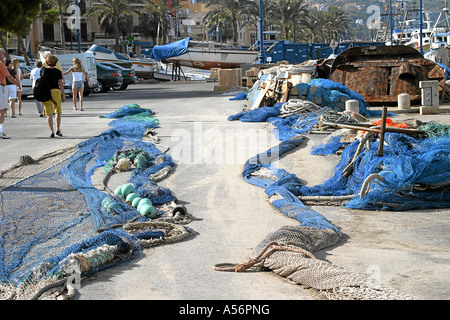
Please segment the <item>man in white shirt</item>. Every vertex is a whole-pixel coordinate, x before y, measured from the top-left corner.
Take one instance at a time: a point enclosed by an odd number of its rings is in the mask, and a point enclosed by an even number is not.
[[[30,75],[30,80],[32,83],[32,88],[34,88],[35,84],[37,79],[39,79],[41,70],[42,68],[42,62],[39,60],[38,59],[35,63],[35,68],[31,70]],[[38,111],[40,115],[40,117],[43,117],[43,110],[42,103],[39,101],[35,100],[35,101],[37,108]]]

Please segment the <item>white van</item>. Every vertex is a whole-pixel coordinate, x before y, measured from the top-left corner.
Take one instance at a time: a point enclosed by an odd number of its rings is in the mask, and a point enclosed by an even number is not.
[[[92,89],[96,88],[98,86],[97,75],[97,71],[94,54],[90,52],[82,52],[84,53],[64,54],[58,54],[56,55],[59,61],[64,72],[68,71],[73,65],[73,58],[77,58],[81,60],[82,65],[85,69],[91,81],[92,85],[91,87],[86,79],[84,81],[85,86],[84,93],[84,97],[90,94]],[[71,90],[72,82],[72,72],[64,76],[65,84],[65,92],[71,94],[72,94],[72,88]],[[44,57],[43,52],[40,52],[41,61],[45,61]]]

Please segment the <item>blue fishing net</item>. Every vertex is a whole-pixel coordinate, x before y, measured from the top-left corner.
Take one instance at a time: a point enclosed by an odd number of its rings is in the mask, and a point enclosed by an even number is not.
[[[270,122],[274,128],[273,130],[275,137],[280,140],[284,140],[289,139],[297,135],[306,133],[310,131],[314,126],[318,124],[322,110],[311,112],[305,112],[304,114],[294,115],[289,116],[285,118],[269,118],[267,122]]]
[[[353,143],[341,142],[341,134],[330,138],[328,142],[310,149],[313,155],[333,155],[338,149],[343,149],[340,160],[334,170],[333,175],[321,184],[313,186],[306,186],[294,175],[273,165],[272,161],[283,154],[298,147],[303,141],[302,134],[309,132],[317,123],[323,111],[310,112],[303,114],[295,114],[282,118],[276,115],[280,107],[278,103],[272,107],[273,117],[264,117],[269,113],[266,106],[262,111],[253,110],[239,113],[227,119],[232,120],[250,119],[270,122],[274,128],[273,132],[281,141],[279,145],[250,159],[245,163],[242,175],[245,181],[263,188],[269,196],[277,195],[272,204],[283,213],[300,221],[301,225],[324,229],[338,230],[318,213],[304,205],[300,199],[304,197],[339,197],[344,196],[351,199],[343,202],[343,206],[352,209],[375,210],[402,210],[450,207],[450,145],[448,125],[429,123],[419,128],[427,133],[426,137],[417,138],[399,133],[386,133],[383,156],[378,156],[378,141],[371,142],[355,157],[360,141],[356,139]],[[379,116],[382,112],[369,110],[368,105],[357,92],[348,90],[344,85],[325,79],[313,79],[310,84],[301,83],[297,86],[299,98],[304,97],[308,100],[312,100],[316,97],[321,97],[323,110],[328,109],[342,111],[341,103],[347,99],[354,99],[360,101],[360,114],[367,116]]]
[[[311,154],[314,155],[329,155],[334,154],[341,148],[348,145],[350,143],[346,142],[341,142],[342,137],[341,135],[337,135],[332,137],[328,143],[326,143],[316,146],[311,147]]]
[[[111,194],[93,187],[92,176],[96,169],[105,166],[115,153],[130,149],[138,150],[149,158],[131,171],[129,182],[135,186],[135,192],[141,196],[150,198],[154,205],[161,205],[177,200],[169,189],[159,186],[149,178],[164,168],[174,166],[171,157],[161,152],[153,143],[143,141],[143,135],[147,129],[157,128],[158,124],[151,111],[133,104],[124,106],[115,112],[101,117],[117,119],[109,123],[112,128],[95,137],[78,144],[77,149],[70,157],[47,169],[4,189],[0,193],[1,204],[0,211],[0,283],[17,285],[25,281],[37,281],[60,272],[60,262],[72,253],[84,252],[105,244],[116,245],[124,252],[130,251],[130,244],[133,248],[131,259],[140,253],[139,239],[161,238],[161,232],[147,230],[141,234],[138,232],[132,235],[119,228],[108,228],[132,221],[143,222],[151,219],[139,214],[137,210]],[[44,270],[40,277],[36,279],[36,270]],[[160,216],[165,214],[158,210]]]

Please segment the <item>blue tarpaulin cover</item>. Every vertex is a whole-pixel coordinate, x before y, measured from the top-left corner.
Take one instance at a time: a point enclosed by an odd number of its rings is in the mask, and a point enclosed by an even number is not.
[[[188,52],[188,45],[190,38],[190,37],[183,39],[175,42],[164,45],[160,45],[154,46],[154,47],[151,53],[151,58],[156,60],[160,60],[178,56],[184,54]]]

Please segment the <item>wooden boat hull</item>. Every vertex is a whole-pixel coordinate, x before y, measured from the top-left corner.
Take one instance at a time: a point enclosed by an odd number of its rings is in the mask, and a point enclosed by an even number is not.
[[[330,80],[343,84],[351,90],[358,92],[370,105],[397,103],[398,95],[402,93],[409,93],[412,104],[420,102],[421,96],[421,90],[419,87],[419,82],[429,80],[437,80],[441,90],[445,84],[445,74],[443,69],[433,61],[424,58],[419,52],[412,48],[405,46],[370,46],[368,47],[354,47],[346,50],[339,54],[334,61],[332,66]]]

